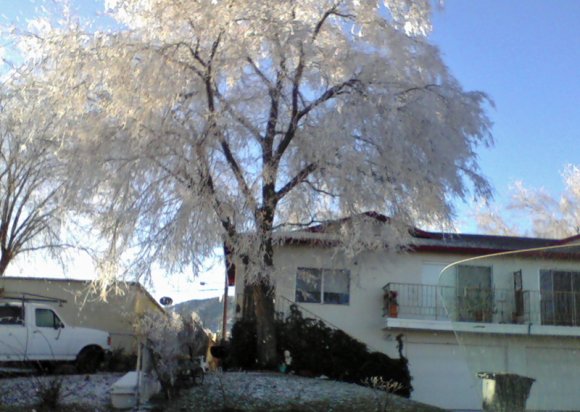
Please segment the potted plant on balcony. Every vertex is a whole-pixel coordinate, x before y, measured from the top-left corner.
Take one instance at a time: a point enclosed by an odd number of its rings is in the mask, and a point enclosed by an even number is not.
[[[493,314],[496,313],[492,289],[477,288],[465,290],[464,301],[465,307],[469,315],[468,321],[481,322],[491,322]]]
[[[398,291],[391,290],[387,292],[386,296],[386,300],[388,312],[388,316],[394,318],[398,317],[398,313],[399,307],[397,300],[398,295]]]

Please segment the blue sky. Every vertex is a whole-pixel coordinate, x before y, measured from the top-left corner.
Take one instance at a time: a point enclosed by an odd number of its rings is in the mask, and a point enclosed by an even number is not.
[[[479,150],[481,169],[496,189],[496,199],[501,202],[507,199],[509,186],[516,180],[522,180],[531,187],[544,187],[557,195],[562,189],[560,173],[566,163],[580,163],[580,151],[575,147],[580,141],[580,37],[580,0],[446,0],[443,9],[435,11],[431,41],[438,45],[448,66],[466,90],[480,90],[486,92],[495,102],[496,108],[489,111],[494,124],[495,147]],[[22,21],[34,14],[34,8],[44,2],[32,0],[0,0],[0,15],[12,20],[19,17]],[[73,0],[73,8],[89,17],[102,9],[103,0]]]
[[[563,188],[560,173],[566,163],[580,163],[580,71],[580,1],[572,0],[541,1],[537,0],[446,0],[444,11],[435,13],[432,41],[439,46],[450,69],[466,90],[480,90],[488,93],[497,106],[489,112],[494,122],[493,132],[496,144],[493,148],[480,150],[480,164],[483,172],[494,185],[497,202],[505,202],[509,195],[509,186],[516,180],[523,180],[529,187],[543,187],[557,196]],[[473,225],[463,224],[463,230],[474,231]],[[465,208],[461,208],[462,214],[465,219]]]
[[[500,205],[508,200],[510,184],[521,179],[530,187],[543,187],[555,195],[560,193],[563,186],[560,173],[567,163],[580,163],[580,78],[578,74],[580,63],[580,0],[446,0],[443,11],[435,11],[432,41],[439,46],[450,69],[466,90],[480,90],[486,92],[495,102],[496,108],[489,111],[494,124],[493,131],[496,144],[491,149],[479,149],[481,169],[495,187],[496,199]],[[0,0],[0,14],[12,19],[18,16],[25,20],[33,11],[35,2],[31,0]],[[221,261],[217,263],[204,279],[206,286],[202,287],[196,282],[196,289],[222,289]],[[460,230],[474,233],[477,228],[469,222],[469,206],[459,205]],[[100,0],[79,0],[75,2],[85,15],[99,9]],[[191,296],[191,288],[181,283],[178,288],[188,289]],[[28,274],[29,270],[21,269],[15,273]]]

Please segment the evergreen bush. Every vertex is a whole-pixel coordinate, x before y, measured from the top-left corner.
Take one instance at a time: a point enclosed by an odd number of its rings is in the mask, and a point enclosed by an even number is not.
[[[256,323],[254,320],[240,319],[232,326],[231,333],[231,337],[228,345],[227,356],[223,363],[223,368],[236,369],[252,370],[256,368],[257,352],[257,338]]]
[[[348,335],[343,330],[329,328],[323,321],[304,317],[296,305],[292,305],[288,316],[284,319],[277,319],[276,329],[279,355],[282,360],[285,349],[291,352],[292,362],[288,369],[300,375],[311,376],[319,376],[324,375],[331,379],[361,384],[373,377],[380,378],[386,382],[396,382],[400,385],[393,385],[395,393],[402,396],[409,397],[412,391],[411,378],[408,367],[408,361],[403,355],[398,359],[393,359],[382,353],[369,351],[366,345]],[[234,324],[229,344],[228,367],[251,370],[256,368],[256,320],[242,319]]]

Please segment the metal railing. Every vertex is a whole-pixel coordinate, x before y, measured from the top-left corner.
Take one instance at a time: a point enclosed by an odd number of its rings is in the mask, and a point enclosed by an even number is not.
[[[431,285],[394,283],[389,283],[384,288],[384,297],[383,316],[419,319],[444,320],[449,320],[443,301],[441,286]]]
[[[279,319],[284,320],[291,312],[291,307],[294,306],[302,313],[303,317],[313,319],[324,322],[325,324],[333,329],[342,329],[331,322],[321,317],[317,314],[307,309],[302,305],[282,295],[277,295],[275,301],[275,311],[276,315]]]
[[[324,324],[332,329],[340,330],[355,340],[360,339],[350,334],[342,328],[334,324],[328,320],[309,310],[302,305],[282,295],[277,295],[275,301],[275,311],[278,318],[284,320],[291,312],[291,308],[294,307],[299,310],[304,318],[308,318],[323,322]],[[371,351],[380,352],[380,350],[366,343],[365,344]]]
[[[475,287],[458,288],[445,286],[403,283],[389,283],[384,288],[384,298],[383,315],[389,317],[397,317],[411,319],[438,320],[446,320],[472,322],[501,323],[524,323],[523,313],[517,313],[513,290],[501,289],[490,289]]]
[[[474,287],[468,288],[460,288],[445,286],[404,283],[388,283],[384,288],[384,296],[383,315],[389,317],[396,317],[410,319],[437,320],[515,324],[530,323],[534,324],[564,326],[580,326],[580,292],[517,291],[510,289],[490,289]]]
[[[524,291],[525,312],[525,317],[532,323],[545,325],[566,326],[580,326],[580,292],[554,291]]]

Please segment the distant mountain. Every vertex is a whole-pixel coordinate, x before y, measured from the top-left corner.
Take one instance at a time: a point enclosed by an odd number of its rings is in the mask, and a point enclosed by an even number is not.
[[[196,312],[199,316],[203,323],[204,328],[210,329],[213,333],[221,332],[222,327],[223,309],[223,301],[219,298],[211,298],[207,299],[196,299],[180,303],[173,306],[170,309],[175,311],[183,316],[187,316],[192,312]],[[229,331],[233,323],[235,312],[235,305],[233,297],[228,297],[228,316],[227,325]]]

